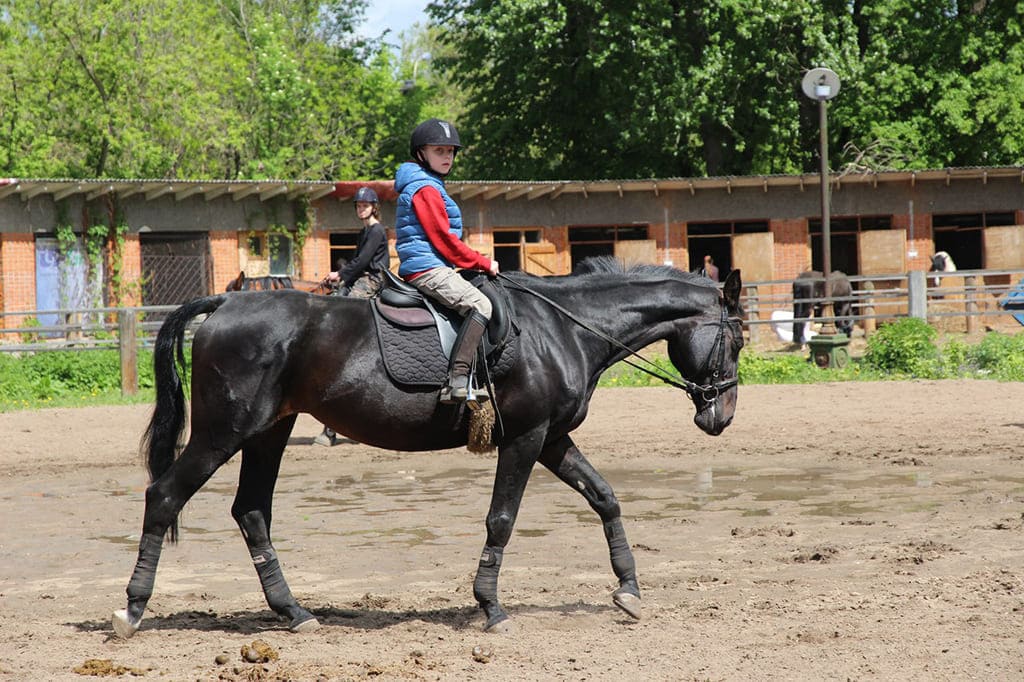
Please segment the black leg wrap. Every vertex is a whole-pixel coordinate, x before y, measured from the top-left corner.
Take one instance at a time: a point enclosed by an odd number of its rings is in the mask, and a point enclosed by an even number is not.
[[[635,561],[619,517],[603,524],[605,536],[608,543],[613,571],[620,581],[620,588],[624,588],[639,597],[639,590],[637,584]]]
[[[497,582],[503,556],[503,548],[491,546],[485,546],[480,559],[477,573],[474,583],[474,596],[484,611],[487,618],[485,629],[489,629],[498,623],[508,618],[507,614],[503,609],[498,601],[497,590]]]
[[[301,607],[294,598],[284,578],[275,550],[270,546],[250,547],[250,552],[268,604],[276,613],[288,619],[293,630],[302,623],[314,619],[313,615]]]
[[[147,603],[153,592],[156,572],[160,557],[162,548],[163,537],[155,534],[143,534],[140,540],[137,563],[126,590],[128,598],[128,615],[131,622],[136,624],[140,621]]]

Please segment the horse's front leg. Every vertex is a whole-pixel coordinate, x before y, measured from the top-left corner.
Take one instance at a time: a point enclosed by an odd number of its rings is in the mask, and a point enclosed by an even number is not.
[[[640,593],[636,575],[635,561],[623,528],[618,501],[611,487],[586,459],[567,435],[543,448],[539,461],[561,480],[581,494],[601,518],[610,553],[611,565],[620,585],[612,595],[614,603],[633,618],[639,619],[641,615]]]
[[[270,537],[273,494],[285,445],[297,418],[293,416],[281,421],[266,432],[254,437],[244,444],[237,492],[231,511],[245,539],[268,604],[277,614],[288,620],[292,632],[306,632],[318,629],[319,623],[312,614],[297,603],[287,584]]]
[[[543,431],[537,430],[500,448],[490,506],[486,521],[487,539],[481,555],[474,583],[474,596],[486,615],[485,632],[504,632],[508,630],[508,615],[498,600],[497,583],[503,556],[503,551],[510,538],[525,488],[543,441]]]

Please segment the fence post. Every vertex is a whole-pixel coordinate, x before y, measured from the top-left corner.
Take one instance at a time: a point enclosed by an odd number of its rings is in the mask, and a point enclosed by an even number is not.
[[[927,320],[927,297],[926,274],[922,269],[908,272],[908,314],[911,317]]]
[[[756,345],[760,340],[760,325],[756,323],[759,318],[759,311],[757,287],[755,286],[746,287],[747,299],[748,303],[747,308],[747,312],[749,339],[751,345]],[[748,323],[751,321],[755,321],[755,323]]]
[[[867,293],[864,298],[864,303],[862,309],[862,313],[866,317],[860,321],[866,338],[875,332],[877,327],[877,321],[874,316],[876,312],[873,294],[875,287],[873,281],[864,281],[862,289]]]
[[[119,347],[121,371],[121,390],[122,396],[133,396],[138,393],[137,347],[136,334],[136,317],[134,309],[122,308],[118,310],[119,336]]]
[[[968,334],[974,334],[978,329],[978,319],[976,315],[978,307],[975,297],[976,294],[977,276],[969,276],[965,278],[966,318],[966,329]]]

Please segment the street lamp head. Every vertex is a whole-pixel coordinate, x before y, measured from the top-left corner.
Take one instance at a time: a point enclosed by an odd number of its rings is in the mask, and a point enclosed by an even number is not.
[[[823,101],[831,99],[839,93],[841,83],[838,75],[830,69],[819,67],[809,70],[803,77],[801,85],[803,93],[812,100]]]

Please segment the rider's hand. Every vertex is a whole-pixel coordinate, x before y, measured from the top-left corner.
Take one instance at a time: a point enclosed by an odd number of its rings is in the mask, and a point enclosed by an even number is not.
[[[496,276],[499,271],[499,264],[496,260],[492,260],[490,267],[488,270],[488,274],[492,276]]]
[[[333,271],[328,274],[328,275],[326,279],[331,282],[339,281],[340,277],[339,272]]]

